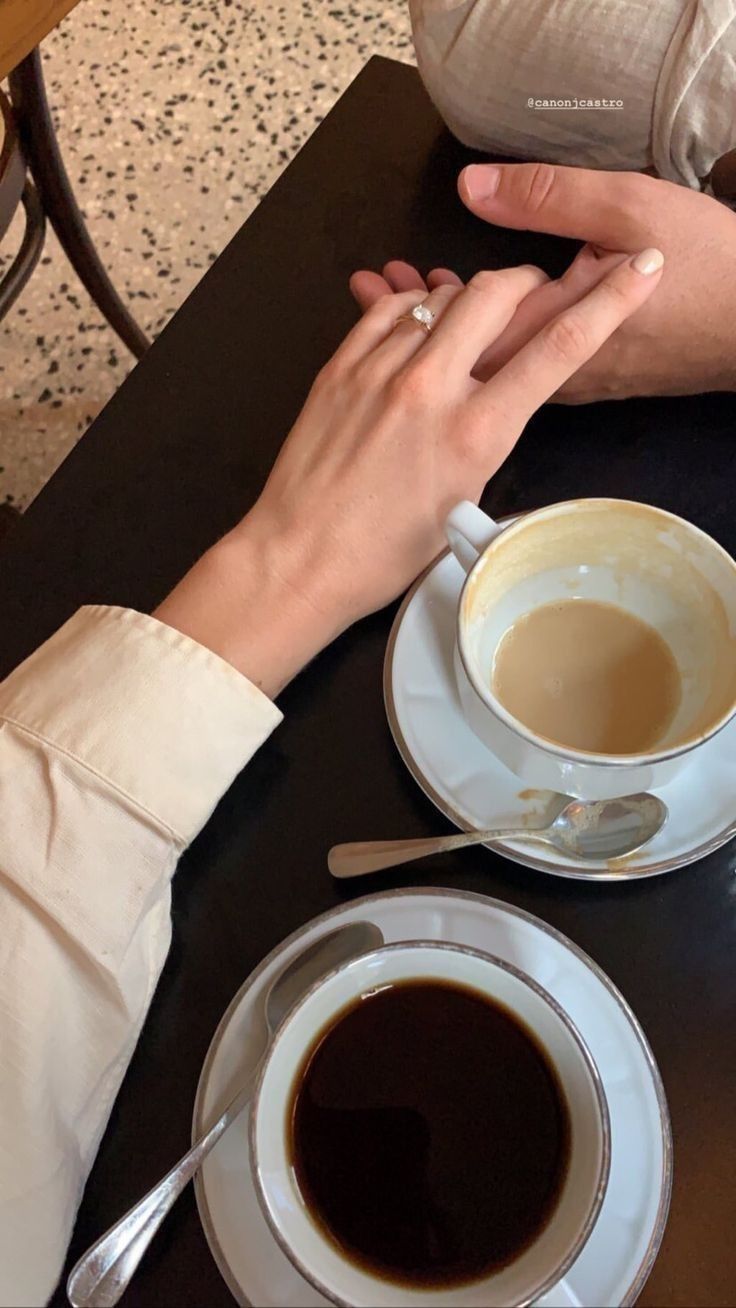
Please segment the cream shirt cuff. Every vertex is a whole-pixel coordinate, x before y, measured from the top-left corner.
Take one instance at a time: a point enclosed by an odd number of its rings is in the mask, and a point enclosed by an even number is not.
[[[17,830],[12,845],[4,854],[3,873],[90,954],[114,967],[120,965],[141,917],[173,871],[179,853],[201,829],[223,793],[281,719],[281,713],[255,686],[212,652],[155,619],[127,609],[94,606],[82,609],[0,686],[0,726],[5,770],[16,775]],[[111,894],[118,900],[115,914],[109,911]]]
[[[256,687],[216,654],[150,616],[119,607],[84,606],[0,686],[0,718],[20,727],[86,767],[168,829],[181,847],[187,845],[202,827],[222,794],[283,718],[276,706]]]

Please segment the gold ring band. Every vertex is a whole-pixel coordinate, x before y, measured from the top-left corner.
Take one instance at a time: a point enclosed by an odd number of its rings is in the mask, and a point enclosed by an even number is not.
[[[396,320],[395,327],[402,323],[407,322],[419,327],[428,335],[432,333],[432,328],[429,324],[414,318],[412,314],[408,313],[402,315]]]

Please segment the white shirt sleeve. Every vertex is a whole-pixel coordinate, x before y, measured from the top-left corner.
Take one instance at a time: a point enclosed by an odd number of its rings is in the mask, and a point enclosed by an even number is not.
[[[280,711],[254,686],[212,652],[152,618],[127,610],[97,606],[83,609],[0,685],[0,1305],[44,1304],[57,1283],[83,1187],[153,994],[170,943],[170,881],[180,854],[204,824],[222,794],[281,719]]]

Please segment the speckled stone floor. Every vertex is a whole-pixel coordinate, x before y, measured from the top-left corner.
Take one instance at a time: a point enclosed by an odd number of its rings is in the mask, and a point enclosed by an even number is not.
[[[90,230],[115,283],[143,327],[152,334],[160,330],[346,86],[374,52],[412,61],[407,0],[259,0],[251,5],[240,0],[83,0],[43,44],[45,76],[66,163]],[[133,362],[87,296],[51,234],[40,266],[0,330],[0,500],[26,506],[123,379]],[[17,217],[3,244],[0,261],[16,248],[22,222]]]

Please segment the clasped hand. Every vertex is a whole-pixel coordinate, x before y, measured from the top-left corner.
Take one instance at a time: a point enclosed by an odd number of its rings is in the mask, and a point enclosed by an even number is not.
[[[321,371],[257,501],[241,523],[203,557],[157,610],[157,616],[217,652],[273,697],[320,650],[356,620],[393,600],[442,548],[444,519],[457,500],[479,500],[484,486],[510,452],[532,414],[592,358],[612,333],[651,296],[661,277],[661,254],[647,249],[638,256],[617,261],[601,279],[596,268],[577,280],[575,298],[559,313],[555,307],[484,382],[473,374],[478,358],[498,341],[525,304],[552,284],[538,268],[526,266],[477,273],[465,287],[454,284],[379,295]],[[413,319],[398,321],[424,300],[435,315],[430,335]]]

